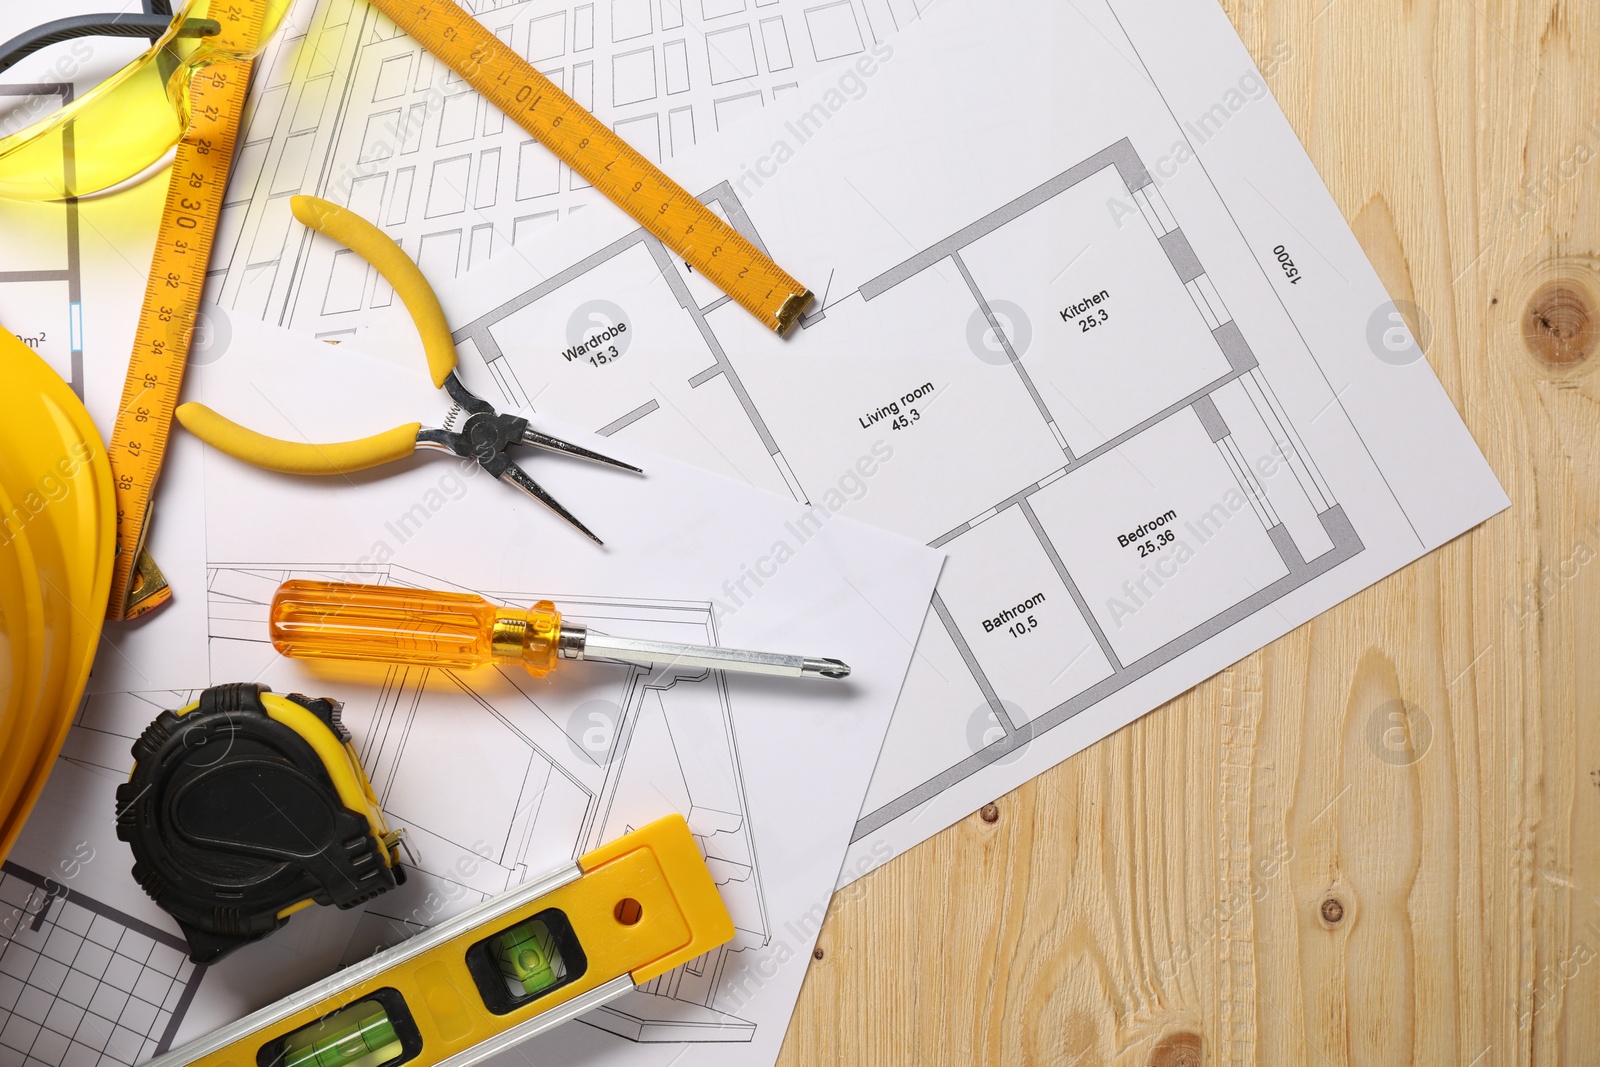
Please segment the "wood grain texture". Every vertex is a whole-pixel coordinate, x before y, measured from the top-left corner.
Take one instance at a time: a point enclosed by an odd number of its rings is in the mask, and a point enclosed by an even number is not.
[[[1412,330],[1514,502],[1510,510],[997,802],[990,822],[977,813],[838,895],[831,908],[780,1063],[889,1065],[1508,1064],[1600,1064],[1600,381],[1600,4],[1556,0],[1223,0],[1228,14],[1257,58],[1287,41],[1294,54],[1269,82],[1392,295],[1420,308]]]

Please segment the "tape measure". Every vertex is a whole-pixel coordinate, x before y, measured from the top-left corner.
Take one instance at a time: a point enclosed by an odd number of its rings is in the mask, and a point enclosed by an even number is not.
[[[377,9],[522,127],[588,183],[609,198],[722,291],[780,335],[790,328],[813,299],[812,293],[784,271],[763,252],[585,109],[451,0],[369,0]]]
[[[647,825],[232,1024],[154,1060],[149,1067],[271,1065],[282,1067],[465,1067],[614,999],[732,939],[734,927],[684,818],[674,815]],[[134,843],[138,881],[182,923],[196,961],[234,934],[230,947],[263,936],[324,889],[343,883],[355,903],[384,882],[374,835],[388,832],[331,701],[276,696],[254,684],[209,689],[194,706],[161,715],[135,746],[139,763],[130,782],[119,789],[119,836]],[[351,811],[347,777],[357,773],[371,811]],[[196,923],[208,927],[196,944]]]
[[[352,908],[404,882],[404,869],[399,866],[399,833],[390,829],[339,715],[340,705],[331,699],[275,695],[259,684],[213,686],[183,709],[163,712],[133,744],[134,772],[117,790],[117,836],[133,848],[135,881],[177,921],[190,945],[190,959],[203,965],[280,928],[292,913],[313,903]]]
[[[204,286],[248,90],[252,59],[220,58],[195,74],[190,85],[191,120],[175,154],[143,303],[137,321],[134,347],[108,451],[114,477],[117,512],[117,548],[107,617],[115,621],[135,618],[169,600],[172,590],[145,548],[150,502],[164,456]],[[220,46],[249,54],[259,37],[264,14],[263,0],[243,0],[229,4],[212,4],[208,16],[222,25],[214,40]]]

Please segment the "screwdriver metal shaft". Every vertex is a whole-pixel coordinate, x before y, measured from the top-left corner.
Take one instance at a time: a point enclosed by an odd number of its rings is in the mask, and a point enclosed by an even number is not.
[[[701,645],[611,636],[589,630],[585,627],[562,622],[558,651],[560,658],[596,660],[643,666],[664,666],[697,667],[790,677],[813,676],[841,679],[850,675],[850,667],[840,660],[730,649]]]

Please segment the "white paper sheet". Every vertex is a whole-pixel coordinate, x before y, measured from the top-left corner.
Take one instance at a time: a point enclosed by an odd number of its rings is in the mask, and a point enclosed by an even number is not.
[[[0,977],[0,992],[28,996],[27,1015],[56,1013],[55,1032],[85,1045],[101,1030],[137,1063],[164,1042],[182,1041],[655,817],[680,810],[701,842],[739,931],[733,943],[525,1049],[534,1062],[643,1064],[768,1062],[775,1057],[941,561],[941,554],[834,513],[822,513],[635,448],[540,420],[541,428],[641,464],[646,478],[523,449],[527,470],[608,541],[601,550],[526,497],[437,453],[347,478],[297,478],[260,471],[208,450],[194,468],[169,471],[162,491],[203,501],[206,682],[247,681],[338,698],[391,822],[404,827],[417,859],[410,882],[357,913],[299,912],[283,931],[200,972],[180,963],[175,927],[132,883],[128,848],[113,838],[113,792],[131,764],[129,745],[161,708],[183,706],[192,692],[98,693],[85,703],[40,805],[0,880],[0,895],[17,913],[2,934],[41,975]],[[510,604],[551,596],[570,619],[610,633],[841,657],[855,669],[844,683],[570,663],[541,681],[514,667],[465,673],[305,664],[277,656],[266,639],[266,604],[279,583],[292,575],[475,590]],[[258,324],[220,359],[193,372],[189,394],[262,431],[292,439],[341,440],[416,418],[437,426],[447,404],[427,380],[416,339],[406,369]],[[87,931],[99,916],[94,939],[131,946],[113,965],[125,990],[72,970]],[[177,651],[189,629],[179,614],[161,614],[150,625]],[[39,1030],[50,1066],[68,1062],[65,1043]],[[46,986],[69,978],[87,1008]]]
[[[880,438],[893,453],[850,512],[950,552],[843,876],[852,879],[1506,506],[1508,502],[1222,13],[1210,0],[1160,4],[1020,0],[1004,5],[950,2],[765,118],[673,162],[675,176],[709,199],[822,297],[795,337],[781,342],[612,211],[592,210],[441,289],[466,360],[512,398],[805,500],[824,500],[858,453]],[[618,358],[589,360],[585,340],[622,322]],[[1273,69],[1298,61],[1288,45],[1269,56]]]
[[[434,279],[450,278],[553,221],[604,198],[362,0],[298,0],[290,21],[263,58],[219,246],[213,256],[213,299],[231,311],[325,336],[354,335],[368,310],[393,298],[379,278],[330,242],[312,239],[289,215],[288,198],[295,193],[315,194],[380,220]],[[465,4],[485,26],[658,164],[671,159],[707,136],[774,105],[813,72],[866,50],[915,19],[920,0],[534,0],[505,4],[482,0]]]

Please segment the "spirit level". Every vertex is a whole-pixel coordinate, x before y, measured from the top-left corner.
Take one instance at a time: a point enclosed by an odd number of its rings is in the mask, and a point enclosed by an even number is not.
[[[153,1060],[147,1067],[437,1067],[467,1067],[611,1000],[731,940],[735,930],[683,817],[674,815],[643,826],[559,869],[535,879],[222,1029]]]

